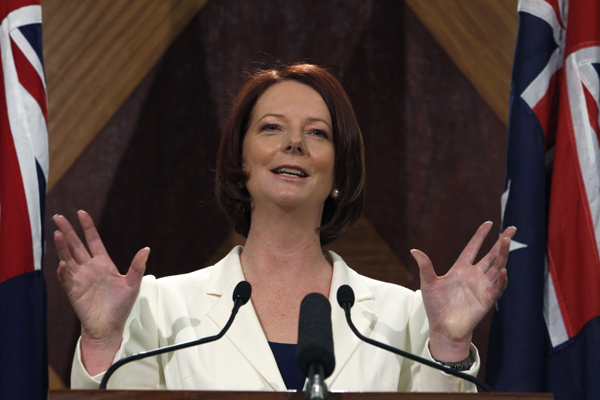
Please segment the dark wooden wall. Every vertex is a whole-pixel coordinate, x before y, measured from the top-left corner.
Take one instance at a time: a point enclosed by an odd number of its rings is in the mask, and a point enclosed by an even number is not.
[[[418,289],[418,270],[408,251],[416,247],[430,255],[439,275],[447,271],[480,223],[490,219],[499,225],[505,147],[505,126],[405,4],[396,0],[308,0],[288,2],[273,0],[210,0],[48,195],[48,227],[53,227],[49,217],[58,212],[73,220],[78,209],[91,211],[114,261],[124,272],[136,251],[145,245],[152,248],[147,272],[160,276],[190,271],[205,265],[231,233],[231,226],[213,203],[214,171],[216,149],[228,104],[246,71],[280,62],[311,61],[327,67],[341,81],[353,102],[365,140],[367,169],[367,201],[364,215],[377,234],[373,241],[381,241],[399,259],[398,270],[381,271],[360,265],[359,272]],[[47,235],[48,248],[45,267],[49,298],[49,362],[67,384],[73,352],[79,329],[78,323],[56,279],[55,268],[58,263],[49,228]],[[489,320],[485,320],[478,329],[474,340],[485,360]]]

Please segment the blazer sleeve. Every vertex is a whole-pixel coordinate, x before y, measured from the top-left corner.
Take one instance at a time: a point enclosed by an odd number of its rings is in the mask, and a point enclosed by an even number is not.
[[[122,344],[114,359],[113,363],[121,358],[150,349],[159,348],[159,333],[157,317],[158,301],[157,295],[158,291],[155,276],[149,275],[143,278],[141,289],[125,327]],[[134,361],[119,368],[111,377],[107,385],[108,389],[147,389],[154,390],[165,389],[165,382],[160,357],[154,356],[142,360]],[[90,376],[81,361],[80,338],[77,345],[71,373],[71,388],[76,389],[97,389],[105,373],[94,376]]]

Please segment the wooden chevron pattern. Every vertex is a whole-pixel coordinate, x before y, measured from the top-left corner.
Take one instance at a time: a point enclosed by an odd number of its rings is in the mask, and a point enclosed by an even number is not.
[[[408,4],[448,54],[503,122],[507,123],[511,74],[518,22],[517,7],[518,0],[405,0]]]
[[[207,0],[178,1],[174,0],[113,1],[43,0],[44,48],[49,101],[50,169],[49,188],[51,189],[138,84],[175,38]],[[407,4],[411,7],[502,120],[507,122],[511,67],[517,28],[516,0],[406,0]]]
[[[44,51],[49,103],[49,141],[50,163],[49,190],[53,187],[124,101],[207,0],[145,0],[141,1],[117,0],[84,1],[76,0],[43,0],[42,4],[44,37]]]

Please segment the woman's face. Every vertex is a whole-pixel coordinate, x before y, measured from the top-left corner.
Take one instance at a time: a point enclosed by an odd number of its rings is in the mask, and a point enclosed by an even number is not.
[[[328,109],[322,97],[310,86],[290,80],[271,85],[259,98],[252,111],[250,124],[243,141],[243,169],[249,176],[246,186],[252,198],[253,208],[263,204],[276,204],[282,206],[308,206],[321,210],[325,201],[332,189],[334,180],[334,152],[332,122]]]

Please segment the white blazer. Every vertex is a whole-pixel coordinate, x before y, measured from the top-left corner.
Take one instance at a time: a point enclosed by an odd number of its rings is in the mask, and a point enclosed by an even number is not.
[[[330,391],[476,391],[475,385],[362,342],[351,331],[336,300],[337,289],[344,284],[351,285],[357,300],[352,310],[352,319],[358,330],[368,337],[417,354],[432,360],[428,347],[428,324],[420,292],[413,292],[403,287],[370,279],[355,272],[335,253],[328,251],[326,255],[333,266],[333,272],[330,295],[336,368],[326,382]],[[122,367],[111,378],[107,387],[125,389],[222,390],[245,390],[278,391],[287,389],[250,300],[241,308],[232,326],[225,336],[218,341],[139,361],[135,361]],[[122,345],[114,360],[135,353],[216,334],[222,329],[229,317],[233,305],[232,294],[237,283],[244,279],[239,257],[243,248],[238,246],[216,265],[187,274],[157,279],[153,276],[144,276],[140,294],[127,322]],[[73,388],[96,389],[104,374],[91,377],[83,367],[78,343],[73,365],[71,383]],[[468,373],[475,376],[479,368],[479,357],[476,349],[471,347],[477,361]]]

